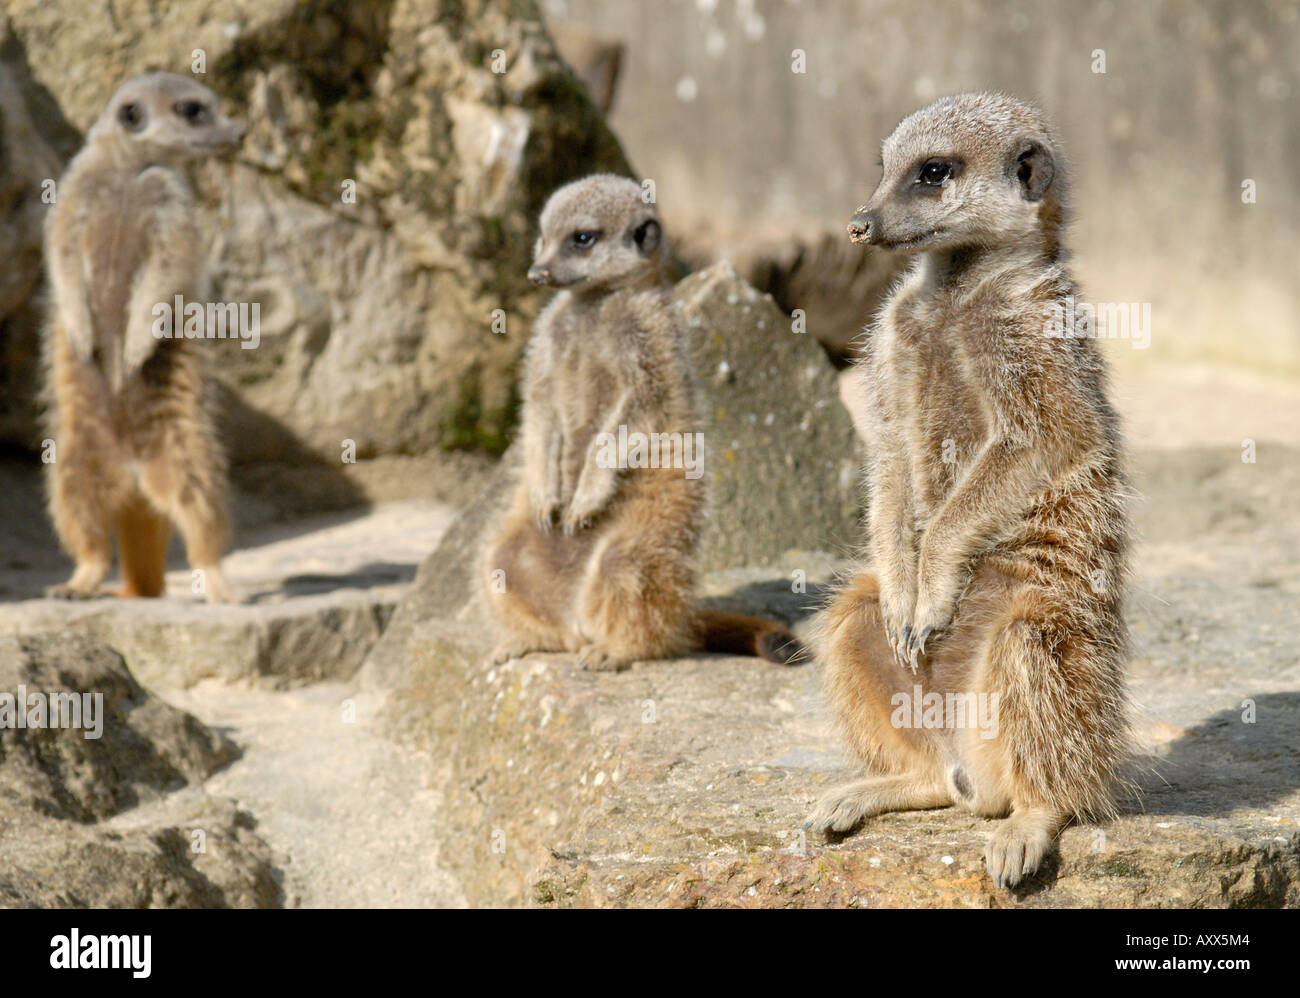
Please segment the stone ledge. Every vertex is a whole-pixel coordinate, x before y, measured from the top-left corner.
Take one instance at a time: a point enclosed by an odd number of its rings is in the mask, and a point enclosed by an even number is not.
[[[841,756],[821,705],[818,666],[783,668],[749,659],[705,655],[637,665],[623,673],[585,673],[566,655],[535,655],[490,669],[481,663],[486,645],[472,605],[455,620],[417,624],[408,647],[412,669],[390,703],[399,731],[439,760],[431,779],[445,798],[440,849],[471,905],[732,907],[1267,907],[1300,905],[1300,837],[1296,792],[1278,793],[1269,814],[1239,805],[1220,780],[1207,802],[1205,773],[1250,765],[1261,787],[1290,751],[1275,743],[1300,719],[1300,702],[1273,705],[1294,715],[1265,729],[1246,730],[1259,743],[1239,748],[1236,732],[1213,720],[1190,731],[1149,720],[1142,731],[1156,754],[1142,763],[1143,798],[1125,801],[1120,818],[1103,827],[1077,826],[1064,830],[1056,853],[1037,877],[1014,892],[996,890],[983,870],[984,840],[996,824],[954,809],[885,815],[837,844],[802,834],[800,822],[825,787],[856,775]]]

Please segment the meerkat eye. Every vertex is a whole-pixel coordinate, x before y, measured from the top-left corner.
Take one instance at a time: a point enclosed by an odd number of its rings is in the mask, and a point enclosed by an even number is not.
[[[600,235],[599,231],[587,230],[580,230],[572,233],[571,240],[574,246],[580,249],[585,249],[589,248],[599,239]]]
[[[918,182],[934,186],[940,185],[952,175],[952,169],[949,163],[941,161],[930,161],[923,165],[918,176]]]
[[[144,113],[141,107],[135,103],[127,103],[120,107],[117,116],[118,120],[127,131],[135,132],[140,130],[144,123]]]
[[[206,123],[209,117],[208,109],[202,102],[190,100],[177,102],[174,107],[175,114],[187,120],[192,125],[198,125]]]

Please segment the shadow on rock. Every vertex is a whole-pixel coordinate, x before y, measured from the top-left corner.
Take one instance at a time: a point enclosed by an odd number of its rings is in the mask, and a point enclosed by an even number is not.
[[[1221,818],[1236,809],[1269,810],[1295,794],[1300,785],[1300,759],[1294,747],[1300,743],[1300,692],[1263,694],[1253,698],[1253,721],[1249,721],[1246,706],[1224,710],[1186,731],[1160,757],[1149,761],[1150,770],[1142,781],[1143,796],[1140,808],[1149,812]]]

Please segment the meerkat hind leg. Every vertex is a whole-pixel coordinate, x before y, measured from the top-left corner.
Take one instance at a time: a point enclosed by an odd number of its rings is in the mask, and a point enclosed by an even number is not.
[[[112,565],[111,510],[116,500],[111,493],[111,486],[94,486],[96,468],[86,469],[69,461],[56,466],[50,494],[50,510],[56,531],[65,548],[74,556],[75,568],[67,582],[46,588],[46,595],[53,598],[82,599],[111,595],[102,585]]]
[[[78,562],[71,577],[64,583],[47,587],[45,593],[47,597],[59,599],[89,599],[113,594],[102,586],[102,582],[107,576],[110,565],[109,561],[96,559]]]
[[[953,802],[946,785],[919,774],[905,774],[862,779],[833,789],[820,799],[803,825],[807,829],[821,832],[847,833],[868,818],[895,811],[926,810],[950,806]]]
[[[223,479],[216,462],[201,442],[190,439],[183,445],[174,445],[162,456],[151,462],[140,482],[146,497],[158,508],[168,513],[182,536],[191,569],[201,573],[201,591],[207,602],[227,602],[237,598],[224,579],[220,563],[227,527]],[[184,467],[180,459],[171,455],[188,453]]]
[[[1050,850],[1062,823],[1060,817],[1046,808],[1016,807],[1009,818],[1001,822],[989,839],[986,848],[986,866],[997,887],[1014,887],[1024,878],[1035,873]]]

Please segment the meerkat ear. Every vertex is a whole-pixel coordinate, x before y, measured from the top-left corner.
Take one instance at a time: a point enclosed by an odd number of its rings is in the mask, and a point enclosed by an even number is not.
[[[653,254],[660,244],[661,238],[661,227],[655,219],[648,219],[640,224],[635,230],[633,236],[635,242],[641,253],[648,256]]]
[[[1012,168],[1019,182],[1023,194],[1026,200],[1033,202],[1041,199],[1050,187],[1055,177],[1056,169],[1054,159],[1049,149],[1038,139],[1028,135],[1020,138],[1015,146],[1015,157]]]

